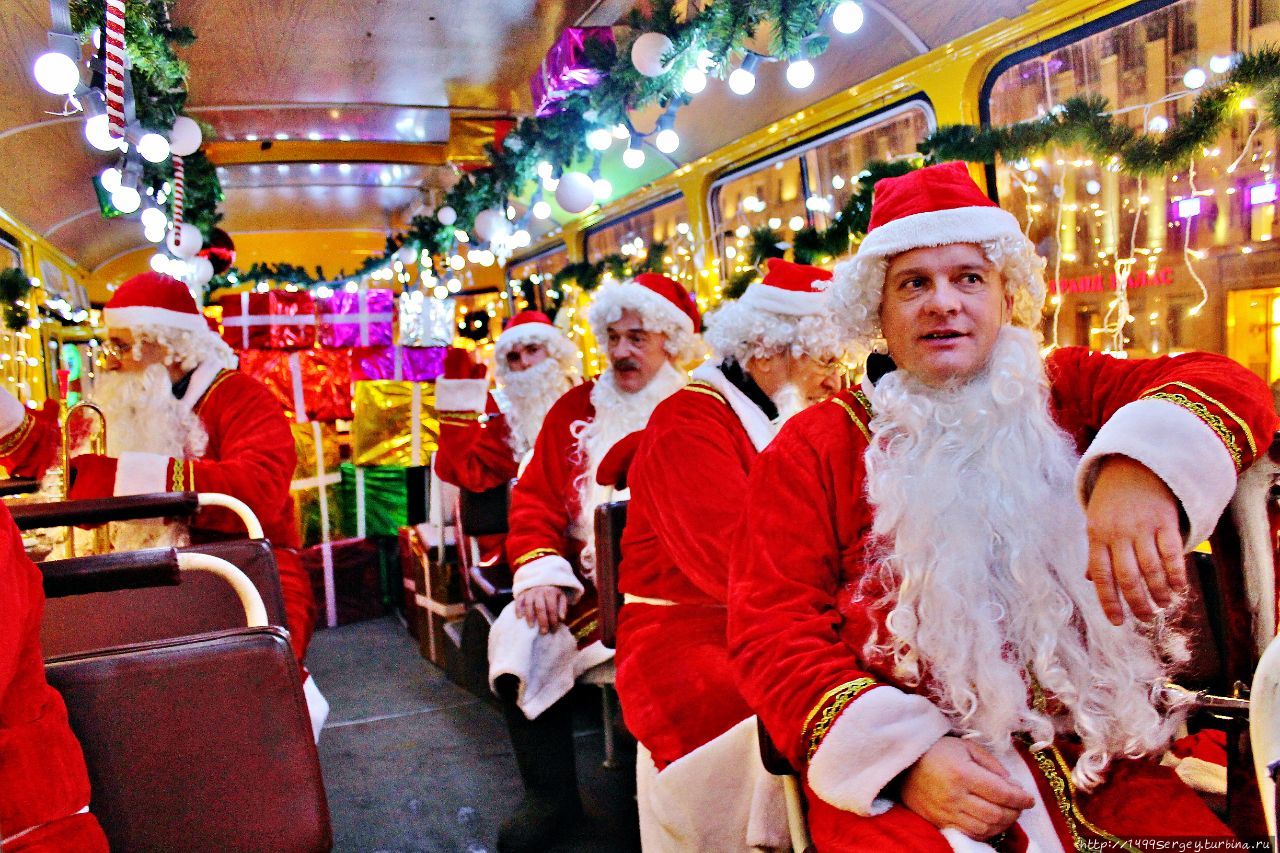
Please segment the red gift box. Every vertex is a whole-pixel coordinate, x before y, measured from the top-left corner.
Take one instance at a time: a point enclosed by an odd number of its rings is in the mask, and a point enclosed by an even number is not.
[[[263,293],[245,292],[221,297],[223,338],[233,349],[307,349],[314,346],[316,337],[316,320],[314,300],[308,291],[271,290]]]
[[[382,597],[378,546],[369,539],[346,539],[325,543],[304,549],[300,553],[301,559],[310,576],[314,593],[321,608],[322,616],[318,623],[330,627],[383,616],[387,613]]]
[[[329,422],[352,419],[351,352],[346,349],[309,349],[291,352],[276,350],[251,350],[240,353],[240,370],[262,382],[280,402],[289,416],[299,423],[310,421]]]
[[[601,70],[585,65],[584,61],[587,44],[594,41],[612,48],[616,45],[611,27],[597,27],[575,28],[571,27],[565,29],[546,55],[539,68],[529,81],[536,117],[544,117],[562,111],[559,103],[572,92],[596,85],[605,75]]]

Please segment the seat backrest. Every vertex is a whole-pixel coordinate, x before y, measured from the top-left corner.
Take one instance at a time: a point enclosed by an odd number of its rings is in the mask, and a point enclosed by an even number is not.
[[[622,558],[621,540],[627,517],[628,501],[619,501],[602,504],[596,507],[594,518],[596,563],[596,584],[598,595],[598,604],[603,645],[607,648],[615,648],[618,616],[622,601],[618,585],[618,572]]]
[[[93,650],[206,633],[244,626],[244,610],[233,589],[218,577],[202,572],[184,573],[178,585],[119,590],[47,599],[41,629],[41,641],[45,657],[63,656]],[[270,543],[264,540],[233,540],[192,546],[178,550],[222,557],[245,573],[258,589],[266,609],[269,623],[287,628],[278,573]],[[127,556],[119,553],[78,559],[84,562]]]
[[[498,534],[505,534],[508,530],[508,519],[509,497],[511,485],[507,483],[482,492],[472,492],[461,488],[458,523],[464,536],[473,537]]]
[[[298,668],[286,635],[277,628],[240,629],[75,655],[45,662],[47,679],[65,698],[72,728],[83,747],[92,786],[91,808],[105,831],[112,849],[134,851],[329,850],[332,842],[327,803]]]

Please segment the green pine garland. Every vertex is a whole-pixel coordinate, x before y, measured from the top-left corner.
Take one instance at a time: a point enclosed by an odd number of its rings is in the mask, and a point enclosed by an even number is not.
[[[1007,162],[1023,159],[1053,146],[1070,147],[1080,146],[1097,159],[1113,160],[1121,172],[1137,176],[1149,176],[1184,170],[1200,150],[1211,145],[1228,127],[1243,98],[1251,96],[1257,100],[1262,119],[1274,126],[1280,125],[1280,49],[1268,46],[1243,56],[1221,82],[1200,92],[1188,111],[1164,133],[1141,132],[1111,115],[1108,100],[1093,94],[1066,99],[1057,110],[1042,118],[999,127],[958,125],[940,127],[917,147],[932,163],[951,160],[994,163],[997,157]]]

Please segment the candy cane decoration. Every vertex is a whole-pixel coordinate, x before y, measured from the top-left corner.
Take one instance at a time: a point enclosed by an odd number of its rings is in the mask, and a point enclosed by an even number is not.
[[[171,189],[171,207],[173,228],[176,230],[183,222],[184,188],[184,166],[182,157],[173,154],[172,158],[173,170],[173,177]]]
[[[106,0],[105,29],[104,33],[106,58],[105,67],[105,101],[111,135],[116,138],[124,139],[126,125],[124,107],[125,92],[124,87],[125,59],[125,0]]]

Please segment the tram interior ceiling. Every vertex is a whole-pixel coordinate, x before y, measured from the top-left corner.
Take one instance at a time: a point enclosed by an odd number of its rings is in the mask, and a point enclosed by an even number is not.
[[[869,175],[918,169],[939,129],[1053,121],[1074,98],[1103,99],[1118,140],[1147,135],[1153,152],[1203,115],[1206,92],[1226,111],[1220,134],[1168,169],[1126,170],[1119,153],[1069,139],[1009,157],[973,155],[969,173],[1020,225],[1046,263],[1047,303],[1038,329],[1046,349],[1079,346],[1131,360],[1204,351],[1226,355],[1280,389],[1279,69],[1261,69],[1252,84],[1229,82],[1242,61],[1280,46],[1280,0],[798,0],[652,0],[480,0],[476,3],[221,0],[5,0],[0,14],[0,338],[0,393],[19,400],[22,435],[35,432],[119,387],[113,366],[145,347],[110,327],[108,302],[148,271],[181,280],[229,363],[261,385],[297,465],[270,509],[250,508],[256,524],[230,532],[228,503],[202,503],[200,463],[181,437],[161,448],[108,424],[95,432],[104,459],[135,452],[172,460],[154,490],[182,493],[183,517],[125,529],[117,507],[72,502],[74,439],[37,473],[10,462],[0,488],[49,591],[69,582],[80,594],[50,600],[42,623],[48,679],[65,696],[107,840],[123,849],[171,830],[161,809],[132,824],[121,803],[149,801],[103,773],[132,774],[110,741],[121,732],[146,751],[122,690],[146,691],[159,745],[137,765],[141,788],[173,772],[176,790],[215,791],[235,748],[226,731],[191,752],[200,731],[170,721],[155,686],[214,706],[208,718],[243,722],[255,773],[234,770],[238,785],[271,784],[270,750],[257,735],[279,737],[304,815],[274,843],[265,829],[258,849],[493,851],[534,770],[508,738],[512,702],[489,689],[489,640],[522,584],[502,544],[517,466],[467,493],[441,473],[442,447],[466,429],[495,434],[513,403],[504,386],[524,354],[498,341],[506,328],[565,338],[577,377],[594,379],[609,366],[609,344],[592,331],[591,300],[647,272],[683,287],[705,320],[760,281],[774,257],[829,269],[858,249],[871,195]],[[556,713],[572,729],[581,806],[547,850],[641,850],[637,749],[608,662],[582,672]],[[241,617],[245,583],[180,576],[175,561],[194,551],[225,561],[259,591],[264,618]],[[23,504],[65,503],[62,529],[26,530]],[[1218,813],[1239,820],[1244,722],[1235,722],[1233,785]],[[235,655],[251,660],[261,702],[236,705]],[[506,493],[481,533],[468,532],[458,509]],[[203,819],[210,849],[255,846]],[[152,472],[145,461],[112,469],[112,489]],[[480,389],[474,411],[454,409],[458,380]],[[1232,680],[1243,686],[1258,655],[1233,656]],[[305,656],[290,643],[307,633],[296,598],[317,629]],[[175,398],[203,380],[198,369],[172,378]],[[1212,679],[1216,701],[1245,701],[1229,683]],[[140,530],[178,551],[142,551]],[[498,455],[530,451],[513,432]],[[269,513],[291,520],[268,538]],[[864,364],[835,365],[860,382]],[[226,449],[209,436],[206,464]],[[163,756],[202,758],[173,769]],[[0,455],[19,444],[0,434]]]

